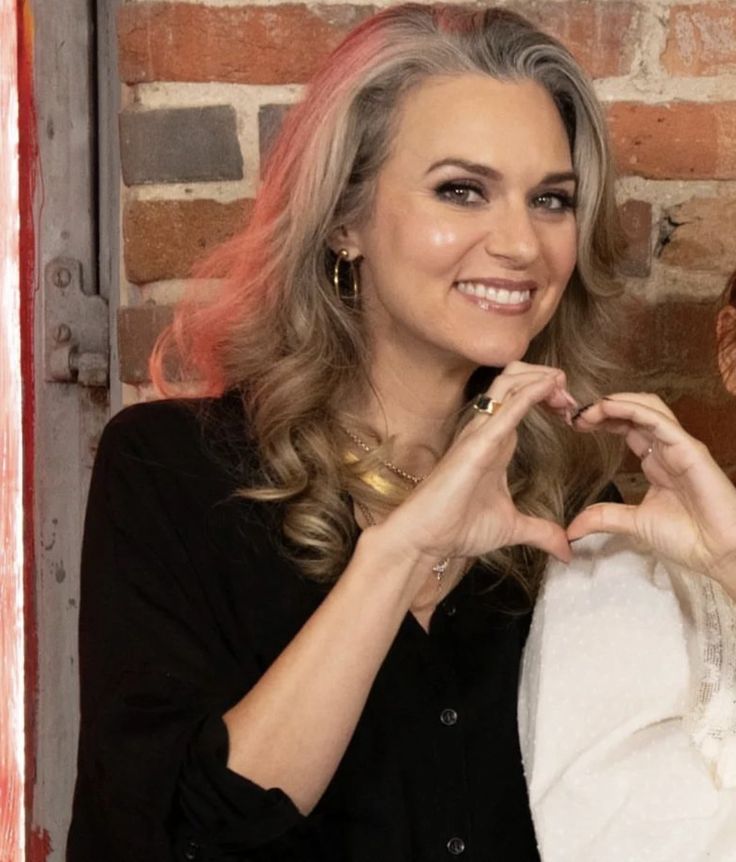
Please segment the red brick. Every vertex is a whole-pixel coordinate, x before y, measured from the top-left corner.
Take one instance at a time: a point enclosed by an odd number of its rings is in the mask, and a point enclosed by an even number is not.
[[[615,103],[609,108],[608,117],[614,151],[620,173],[656,179],[736,179],[736,102],[730,101],[710,104],[690,102],[663,104],[648,104],[627,102]]]
[[[333,6],[307,6],[299,4],[215,7],[186,3],[152,3],[123,4],[119,17],[119,52],[120,74],[123,81],[130,84],[155,81],[214,81],[261,84],[282,84],[303,82],[310,78],[319,63],[357,22],[372,12],[371,7]]]
[[[636,30],[638,19],[636,4],[629,2],[612,2],[582,3],[577,0],[552,3],[547,0],[526,1],[513,4],[514,8],[565,44],[592,77],[597,78],[625,75],[630,72],[634,51],[638,38]]]
[[[693,198],[666,211],[664,229],[667,239],[659,255],[663,263],[681,268],[721,273],[725,276],[736,268],[736,200],[730,197],[716,198]]]
[[[670,12],[666,46],[661,58],[664,68],[672,75],[690,76],[713,75],[736,72],[736,11],[732,3],[705,3],[701,4],[673,6]]]
[[[692,388],[703,385],[714,386],[719,378],[716,359],[715,338],[715,320],[718,306],[713,302],[692,302],[672,300],[655,304],[629,299],[625,311],[625,360],[630,367],[635,382],[629,381],[626,386],[647,390],[653,381],[660,386],[665,379],[674,382],[681,392],[688,386]]]
[[[139,201],[128,204],[124,214],[124,250],[126,274],[129,281],[140,284],[166,279],[185,278],[191,275],[194,264],[212,248],[234,234],[245,222],[253,202],[246,199],[224,204],[209,199],[186,201]]]
[[[161,331],[170,324],[173,318],[173,310],[171,306],[144,305],[137,307],[124,307],[119,309],[117,317],[118,327],[118,341],[120,365],[120,380],[125,383],[136,385],[149,381],[148,361],[157,338]]]
[[[319,63],[354,25],[374,11],[373,7],[344,5],[328,6],[292,4],[219,7],[180,3],[133,3],[121,7],[119,25],[121,78],[131,84],[158,80],[181,81],[214,81],[271,84],[300,83],[309,79]],[[551,4],[546,0],[516,3],[518,9],[565,42],[593,77],[622,75],[629,72],[636,42],[636,4],[627,0],[582,4],[574,0]]]
[[[622,275],[638,277],[645,277],[649,275],[651,270],[652,238],[652,206],[649,202],[631,199],[623,203],[619,210],[623,232],[624,250],[619,270]]]
[[[706,444],[718,462],[723,466],[729,468],[736,466],[736,399],[723,391],[720,398],[712,400],[703,399],[692,396],[684,396],[670,405],[685,429],[692,435]]]
[[[706,444],[718,463],[731,473],[736,467],[736,399],[729,395],[723,388],[716,386],[713,391],[705,396],[689,395],[665,399],[681,424],[689,434]],[[627,451],[619,476],[623,480],[621,486],[630,481],[633,487],[624,497],[635,496],[642,479],[646,488],[646,481],[640,471],[640,460],[632,451]]]

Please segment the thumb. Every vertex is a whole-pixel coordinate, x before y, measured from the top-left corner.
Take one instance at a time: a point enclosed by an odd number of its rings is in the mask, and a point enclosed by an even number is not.
[[[514,533],[514,544],[525,544],[533,546],[545,551],[564,563],[570,563],[571,553],[567,536],[564,530],[557,524],[551,521],[526,515],[519,515]]]
[[[636,526],[635,515],[637,506],[611,503],[599,503],[588,507],[576,516],[567,528],[567,536],[570,541],[576,540],[592,533],[606,533],[632,535],[636,535]]]

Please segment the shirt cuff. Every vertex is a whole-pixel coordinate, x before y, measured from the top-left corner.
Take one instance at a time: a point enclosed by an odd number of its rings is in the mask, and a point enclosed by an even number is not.
[[[179,805],[187,824],[191,824],[191,837],[203,845],[205,858],[218,858],[217,848],[230,854],[256,849],[281,839],[289,832],[304,823],[305,819],[288,795],[278,788],[266,789],[227,768],[229,746],[228,733],[221,716],[215,715],[204,721],[192,743],[179,783]]]

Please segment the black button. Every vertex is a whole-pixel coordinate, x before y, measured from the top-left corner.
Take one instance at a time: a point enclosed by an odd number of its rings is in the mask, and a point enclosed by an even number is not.
[[[199,851],[200,847],[198,843],[191,839],[187,844],[183,854],[184,858],[188,862],[193,862],[199,858]]]
[[[441,712],[440,719],[442,723],[446,726],[452,726],[456,724],[458,719],[458,715],[456,711],[450,708],[446,708]]]
[[[453,837],[448,841],[447,846],[448,851],[451,855],[458,856],[462,854],[465,850],[465,843],[461,838],[457,837]]]

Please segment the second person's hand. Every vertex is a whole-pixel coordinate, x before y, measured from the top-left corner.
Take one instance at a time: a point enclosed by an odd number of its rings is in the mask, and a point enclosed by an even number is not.
[[[642,471],[651,485],[639,505],[599,504],[588,507],[571,522],[567,532],[571,541],[594,532],[627,534],[642,541],[663,558],[719,581],[732,596],[736,597],[736,489],[714,460],[707,447],[684,430],[670,409],[657,396],[644,393],[617,393],[586,408],[576,419],[575,426],[580,431],[606,431],[623,436],[628,446],[641,460]]]

